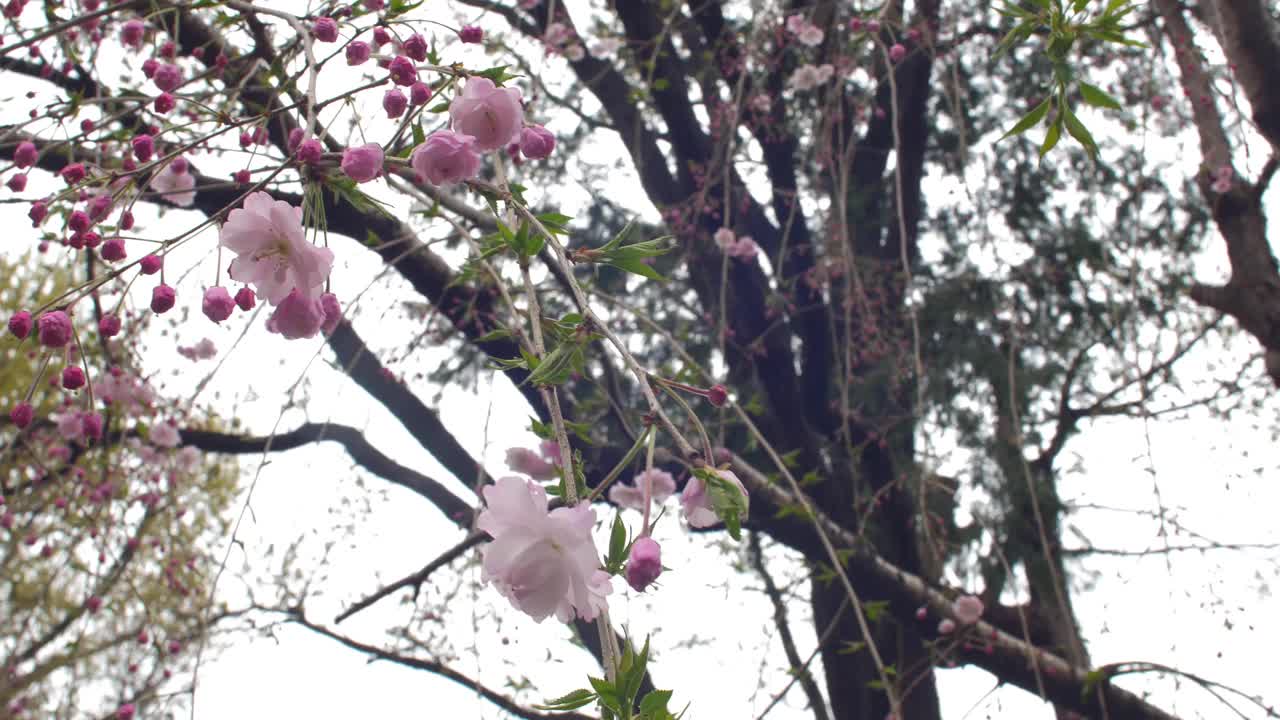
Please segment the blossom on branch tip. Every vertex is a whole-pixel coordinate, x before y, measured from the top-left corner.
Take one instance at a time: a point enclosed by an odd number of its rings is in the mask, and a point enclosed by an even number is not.
[[[384,161],[384,151],[378,143],[369,143],[362,146],[345,148],[341,162],[341,170],[359,184],[373,180],[381,174]]]
[[[396,119],[404,113],[408,106],[408,99],[401,90],[395,88],[386,91],[383,97],[382,104],[383,108],[389,119]]]
[[[977,622],[981,617],[984,611],[984,605],[980,599],[975,596],[969,595],[962,595],[955,600],[952,605],[952,609],[956,617],[956,621],[963,625],[970,625]]]
[[[607,607],[606,597],[612,590],[610,576],[600,568],[600,561],[592,535],[596,513],[586,504],[558,508],[549,512],[546,492],[540,485],[517,477],[504,477],[481,491],[487,506],[478,516],[476,526],[494,539],[483,548],[483,577],[494,585],[515,607],[539,622],[552,615],[565,622],[576,616],[592,621]]]
[[[332,17],[323,17],[316,19],[312,27],[312,33],[319,41],[328,43],[336,41],[338,36],[338,28],[337,23]]]
[[[304,339],[312,337],[319,333],[326,319],[325,310],[319,297],[306,294],[295,287],[279,304],[267,323],[267,329],[272,332],[277,332],[287,339]]]
[[[460,28],[458,35],[461,42],[471,44],[477,44],[482,42],[483,38],[483,29],[478,26],[472,25],[465,25]]]
[[[521,94],[518,88],[511,87],[499,88],[488,78],[474,76],[469,78],[460,95],[454,99],[450,107],[451,127],[455,132],[473,137],[477,148],[483,152],[502,148],[514,140],[520,131],[522,122]]]
[[[706,528],[717,524],[720,520],[713,508],[711,494],[702,479],[695,475],[689,480],[681,494],[682,513],[690,526],[694,528]],[[749,495],[742,483],[734,473],[728,470],[714,469],[715,475],[734,486],[745,499]]]
[[[644,497],[647,485],[651,501],[659,505],[675,493],[676,487],[675,479],[670,473],[660,469],[655,468],[636,475],[632,484],[617,483],[609,488],[608,497],[610,501],[622,507],[638,510],[644,510]]]
[[[150,185],[152,190],[162,196],[164,200],[181,207],[190,207],[195,201],[195,176],[187,170],[184,159],[179,157],[159,171],[152,177]]]
[[[446,130],[440,130],[431,134],[413,153],[410,161],[413,169],[427,181],[435,185],[452,184],[462,182],[475,176],[479,169],[480,157],[476,150],[476,141],[474,137]]]
[[[17,167],[25,169],[34,165],[38,156],[38,150],[34,143],[25,140],[16,147],[14,155],[14,162]]]
[[[543,127],[538,125],[532,125],[524,127],[520,134],[520,149],[526,158],[537,160],[547,158],[554,150],[556,143],[555,136]]]
[[[513,447],[507,450],[506,457],[506,463],[512,471],[524,474],[536,480],[549,480],[558,476],[557,466],[543,458],[537,453],[526,448]]]
[[[55,348],[65,346],[72,338],[72,325],[69,316],[61,310],[56,310],[43,313],[37,321],[38,338],[41,344],[47,347]]]
[[[227,289],[221,286],[214,286],[205,290],[202,301],[202,313],[212,321],[218,323],[229,318],[235,307],[235,303]]]
[[[360,65],[367,61],[371,55],[371,48],[369,44],[363,41],[356,40],[350,43],[345,50],[346,61],[349,66],[355,66]]]
[[[237,254],[228,267],[228,274],[234,280],[255,286],[257,293],[273,305],[279,305],[296,287],[309,297],[320,287],[329,276],[334,258],[332,251],[307,242],[302,225],[302,209],[274,199],[266,192],[255,192],[246,197],[242,208],[232,209],[220,233],[220,244]]]

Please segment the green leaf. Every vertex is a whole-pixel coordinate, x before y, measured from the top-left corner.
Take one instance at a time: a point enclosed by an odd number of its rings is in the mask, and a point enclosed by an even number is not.
[[[888,601],[869,601],[863,603],[863,611],[868,621],[875,624],[880,619],[889,607]]]
[[[731,537],[736,540],[740,540],[741,521],[747,517],[749,509],[749,499],[735,483],[723,477],[717,471],[703,467],[695,469],[694,473],[704,484],[711,501],[712,510],[725,525]]]
[[[426,139],[425,133],[420,122],[415,122],[412,129],[414,141],[414,145],[417,146],[423,144]]]
[[[405,0],[392,0],[386,14],[386,19],[392,19],[409,12],[422,5],[425,0],[421,0],[415,3],[410,3]]]
[[[1080,120],[1072,113],[1068,107],[1063,106],[1063,116],[1069,134],[1081,144],[1092,158],[1096,158],[1098,154],[1098,148],[1094,139],[1090,133]]]
[[[536,385],[550,386],[563,384],[568,381],[572,374],[582,367],[585,360],[581,346],[574,343],[563,343],[544,356],[526,380]]]
[[[667,705],[673,693],[669,690],[654,690],[645,695],[640,702],[639,708],[642,717],[656,720],[659,718],[666,718],[670,715]]]
[[[1051,125],[1041,146],[1039,153],[1041,160],[1051,150],[1055,147],[1059,140],[1061,135],[1062,121],[1060,115]]]
[[[1122,110],[1123,108],[1121,104],[1106,92],[1094,85],[1082,81],[1080,84],[1081,98],[1089,105],[1116,110]]]
[[[507,80],[519,77],[518,75],[507,73],[506,71],[509,65],[500,65],[474,73],[474,75],[487,78],[494,82],[494,84],[500,86]]]
[[[558,698],[549,701],[545,704],[534,706],[537,710],[570,711],[585,706],[596,699],[596,693],[586,689],[578,689]]]
[[[1040,123],[1047,113],[1052,104],[1052,96],[1049,96],[1025,115],[1008,131],[999,139],[1002,140],[1011,136],[1020,134]]]
[[[601,704],[605,707],[620,715],[625,713],[620,705],[618,692],[614,685],[603,678],[589,677],[589,681],[596,693]]]
[[[627,543],[627,532],[619,511],[615,516],[610,535],[608,553],[605,559],[605,569],[612,573],[617,572],[626,563]]]

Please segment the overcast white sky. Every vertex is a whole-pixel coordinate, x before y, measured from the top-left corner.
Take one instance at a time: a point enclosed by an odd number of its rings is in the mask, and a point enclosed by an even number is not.
[[[1271,658],[1280,627],[1270,586],[1277,579],[1274,551],[1089,559],[1090,587],[1077,593],[1076,604],[1096,664],[1136,659],[1167,663],[1256,693],[1279,704]],[[1094,424],[1068,448],[1082,459],[1082,471],[1063,481],[1063,493],[1069,500],[1154,511],[1153,486],[1182,523],[1222,542],[1280,542],[1273,513],[1280,503],[1270,426],[1276,419],[1272,403],[1263,417],[1217,421],[1141,422],[1116,419]],[[659,591],[639,599],[618,581],[611,603],[614,618],[639,636],[652,632],[658,660],[652,670],[659,686],[675,689],[675,705],[690,703],[690,718],[754,717],[785,683],[766,599],[735,575],[717,536],[690,537],[670,516],[660,529],[668,572]],[[233,570],[246,558],[258,572],[269,546],[279,550],[301,537],[311,554],[328,538],[339,542],[329,559],[323,596],[309,602],[315,620],[327,620],[354,598],[415,569],[458,540],[460,534],[421,498],[369,479],[370,493],[359,490],[347,457],[334,445],[280,453],[258,472],[250,517],[236,537],[245,550],[231,552]],[[499,713],[464,688],[423,673],[373,662],[302,629],[279,630],[274,638],[233,637],[231,649],[206,659],[200,670],[195,715],[202,720],[268,717],[350,718],[499,717]],[[288,410],[279,426],[286,431],[305,419],[365,427],[373,443],[400,462],[442,480],[446,474],[385,412],[321,359],[313,359],[319,342],[288,343],[260,328],[263,315],[200,397],[226,416],[237,415],[255,432],[268,432],[278,419],[287,389],[310,362],[311,392],[305,410]],[[532,702],[581,686],[593,666],[552,621],[537,627],[486,588],[478,594],[477,617],[487,608],[503,609],[504,623],[466,622],[472,603],[463,597],[450,605],[458,669],[502,690],[507,656],[538,685]],[[476,391],[450,388],[439,406],[442,415],[461,442],[500,474],[505,448],[533,443],[523,405],[505,380],[485,377]],[[242,315],[219,327],[205,321],[196,304],[198,279],[213,277],[207,263],[179,291],[179,308],[189,310],[192,319],[167,337],[155,336],[149,355],[169,393],[187,393],[216,361],[192,364],[172,350],[209,336],[225,353],[243,328]],[[939,673],[946,718],[1051,718],[1051,711],[1021,690],[1000,689],[981,671],[953,670]],[[1152,522],[1135,515],[1083,510],[1074,523],[1099,546],[1137,550],[1161,546]],[[389,303],[408,296],[373,291],[364,296],[356,326],[379,347],[391,348],[415,330]],[[372,256],[346,240],[336,240],[335,288],[345,300],[364,288],[381,269]],[[1178,715],[1211,718],[1230,716],[1200,689],[1159,684],[1156,702]],[[368,642],[380,642],[383,629],[405,624],[409,611],[389,599],[340,628]],[[216,233],[209,232],[169,259],[168,272],[211,261]],[[791,619],[804,655],[814,646],[802,600]],[[809,717],[798,690],[770,715],[781,719]],[[338,528],[352,519],[346,499],[372,496],[369,513],[356,517],[349,537]],[[160,235],[196,219],[193,214],[175,213],[149,227]],[[12,227],[26,227],[25,208],[4,204],[0,217]],[[241,601],[243,584],[229,572],[222,581],[222,598]],[[53,185],[33,176],[29,197]],[[415,362],[423,368],[438,360],[428,349]],[[760,656],[767,645],[771,657],[761,680]],[[0,252],[22,252],[26,245],[9,242]],[[245,457],[246,478],[254,477],[255,459]],[[450,479],[460,496],[471,497],[463,485]],[[786,560],[774,564],[780,576],[788,574]],[[1241,704],[1247,718],[1263,716]],[[430,390],[411,383],[423,398]]]

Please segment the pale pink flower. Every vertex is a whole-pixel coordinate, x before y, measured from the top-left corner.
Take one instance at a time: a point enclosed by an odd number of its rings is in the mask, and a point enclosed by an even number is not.
[[[606,37],[599,39],[589,47],[589,54],[593,57],[602,59],[612,57],[622,45],[621,39],[610,37]]]
[[[937,630],[939,634],[946,635],[951,634],[956,629],[956,625],[954,621],[948,618],[944,618],[939,622]]]
[[[759,248],[751,236],[741,236],[736,241],[727,251],[728,255],[735,258],[746,261],[753,260],[757,255]]]
[[[710,494],[702,480],[695,475],[686,485],[681,495],[682,511],[686,520],[691,527],[702,528],[713,526],[720,521],[712,507]],[[745,498],[748,494],[742,483],[732,471],[717,469],[713,471],[723,479],[728,481],[737,487]]]
[[[180,435],[177,429],[172,423],[160,421],[150,427],[148,439],[152,445],[165,448],[172,448],[177,446],[180,442]]]
[[[318,293],[305,293],[294,287],[279,304],[268,320],[267,329],[271,332],[277,332],[287,339],[304,339],[313,337],[320,332],[326,318],[325,306]]]
[[[800,14],[793,14],[786,19],[785,24],[786,30],[793,35],[799,34],[809,24],[806,18]]]
[[[521,92],[516,87],[499,88],[488,78],[474,77],[469,78],[460,96],[454,99],[450,107],[451,127],[454,131],[475,138],[476,147],[484,152],[503,148],[517,138],[522,124]]]
[[[181,207],[189,207],[194,203],[195,193],[193,189],[195,185],[195,178],[184,163],[171,162],[153,176],[150,183],[151,190],[160,195],[164,200]]]
[[[723,251],[727,251],[733,246],[736,241],[735,233],[730,228],[722,227],[715,232],[713,238],[718,247]]]
[[[536,480],[549,480],[557,477],[557,465],[544,459],[537,453],[526,448],[513,447],[507,450],[506,461],[509,468],[513,471],[527,475]]]
[[[476,151],[476,138],[446,130],[440,130],[431,134],[411,155],[411,164],[415,171],[432,184],[437,185],[460,183],[475,176],[479,169],[480,157]]]
[[[384,159],[384,151],[378,143],[369,143],[361,146],[348,147],[343,154],[341,165],[342,171],[358,183],[368,182],[376,178],[382,171]]]
[[[68,441],[75,441],[82,437],[84,429],[81,410],[73,409],[69,409],[61,413],[51,415],[62,438]]]
[[[201,459],[201,455],[199,450],[192,446],[185,446],[175,454],[174,461],[175,468],[179,471],[189,473],[195,471],[199,466]]]
[[[494,538],[483,550],[483,577],[492,583],[514,606],[539,622],[554,614],[559,620],[567,622],[575,615],[591,621],[607,606],[606,595],[612,591],[610,576],[602,570],[592,534],[596,513],[585,503],[548,512],[547,493],[539,484],[516,477],[504,477],[482,491],[487,506],[477,519],[476,527]]]
[[[809,47],[815,47],[822,43],[824,36],[824,32],[814,24],[808,24],[796,35],[799,42]]]
[[[185,347],[178,347],[177,352],[188,359],[194,361],[198,361],[211,358],[216,356],[217,352],[215,344],[208,338],[204,338],[193,346]]]
[[[984,605],[980,599],[971,595],[962,595],[953,602],[952,609],[956,617],[956,621],[963,625],[970,625],[977,622],[981,617],[984,611]]]
[[[295,287],[308,296],[318,295],[320,287],[329,276],[334,257],[330,249],[318,247],[306,241],[302,223],[302,210],[283,201],[274,201],[267,192],[256,192],[246,197],[243,208],[232,209],[220,232],[220,243],[238,255],[229,265],[228,273],[232,279],[256,286],[257,294],[264,297],[273,305],[278,305]]]
[[[660,504],[675,493],[676,485],[673,475],[663,470],[655,468],[649,471],[636,475],[632,484],[617,483],[610,487],[608,494],[609,500],[619,506],[639,510],[644,510],[644,495],[647,485],[652,502]]]

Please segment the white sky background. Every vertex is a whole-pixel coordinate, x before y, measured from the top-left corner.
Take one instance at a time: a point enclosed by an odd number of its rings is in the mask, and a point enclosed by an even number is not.
[[[1133,558],[1092,558],[1084,566],[1097,574],[1092,587],[1074,596],[1095,664],[1134,660],[1160,661],[1279,701],[1271,658],[1280,629],[1271,589],[1278,572],[1259,552],[1219,552]],[[335,540],[323,596],[308,603],[312,619],[326,621],[347,603],[421,566],[461,537],[424,499],[371,478],[364,493],[339,446],[321,445],[274,455],[258,476],[251,505],[221,587],[223,599],[242,600],[242,583],[233,575],[246,559],[257,572],[270,546],[278,553],[301,536],[312,554],[327,540]],[[369,439],[399,462],[451,484],[459,496],[470,499],[469,490],[446,474],[381,407],[314,353],[322,342],[288,342],[265,333],[262,314],[239,347],[228,353],[247,321],[241,313],[217,327],[198,314],[199,287],[211,278],[216,232],[208,231],[166,261],[170,284],[188,266],[200,269],[179,286],[179,308],[190,316],[165,336],[157,322],[147,357],[167,392],[183,397],[219,361],[225,361],[199,399],[261,433],[323,419],[364,428]],[[1091,424],[1066,450],[1081,457],[1082,471],[1062,480],[1064,499],[1155,511],[1154,487],[1183,524],[1222,542],[1278,542],[1274,511],[1280,504],[1269,426],[1275,419],[1273,402],[1261,416],[1222,421],[1109,421]],[[690,537],[672,515],[659,527],[667,573],[659,590],[638,599],[619,579],[610,603],[614,619],[638,636],[653,632],[656,683],[675,690],[675,707],[691,702],[690,718],[754,717],[786,682],[767,600],[729,566],[734,557],[704,548],[722,541],[718,535]],[[463,688],[428,674],[374,662],[304,630],[286,627],[272,639],[243,636],[201,666],[195,716],[203,720],[269,717],[349,718],[500,717],[501,713]],[[455,623],[454,648],[477,647],[456,661],[456,668],[501,691],[508,672],[497,659],[510,656],[539,689],[524,698],[532,702],[583,686],[586,672],[598,672],[585,652],[564,642],[565,631],[549,621],[538,627],[486,588],[477,597],[482,607],[503,608],[503,625]],[[438,410],[459,441],[500,475],[505,448],[533,443],[523,402],[505,380],[485,377],[476,389],[446,389]],[[990,691],[995,682],[981,670],[940,671],[945,718],[1052,718],[1037,699],[1017,689]],[[1160,547],[1153,522],[1130,514],[1081,511],[1072,520],[1098,547],[1137,549]],[[376,348],[393,349],[416,330],[394,303],[409,296],[375,288],[362,299],[355,325]],[[381,271],[374,255],[335,237],[334,287],[345,304]],[[1230,714],[1198,688],[1157,684],[1156,704],[1187,717],[1223,718]],[[407,612],[393,597],[338,628],[375,645],[384,629],[406,622]],[[156,223],[149,208],[138,206],[139,221],[159,238],[197,222],[196,213],[172,212]],[[194,364],[174,353],[175,342],[190,346],[206,336],[221,350],[218,360]],[[804,656],[815,642],[804,601],[792,604],[792,627]],[[280,414],[288,389],[308,365],[311,388],[305,407]],[[802,695],[796,688],[770,717],[805,718]],[[1206,278],[1225,266],[1216,236],[1207,241]],[[353,514],[343,500],[368,498],[370,513],[356,517],[349,537],[341,528]],[[11,227],[26,228],[25,206],[3,205],[0,216]],[[55,187],[50,179],[34,173],[26,197],[34,198]],[[421,351],[404,374],[439,361],[441,349]],[[370,141],[387,136],[386,122],[369,121],[364,128]],[[761,650],[768,636],[769,668],[759,688]],[[375,119],[381,90],[369,94],[362,106]],[[192,157],[205,173],[220,174],[207,157]],[[383,198],[396,197],[379,181],[367,187]],[[320,92],[346,83],[324,74]],[[1238,362],[1254,347],[1244,341],[1234,349]],[[142,305],[151,288],[145,280],[135,290]],[[3,252],[24,252],[27,242],[10,242]],[[421,398],[433,391],[410,381]],[[465,60],[488,66],[469,49]],[[787,563],[773,562],[780,581]],[[1249,718],[1261,713],[1238,703]],[[247,478],[257,465],[246,457]],[[605,141],[600,152],[620,152]]]

